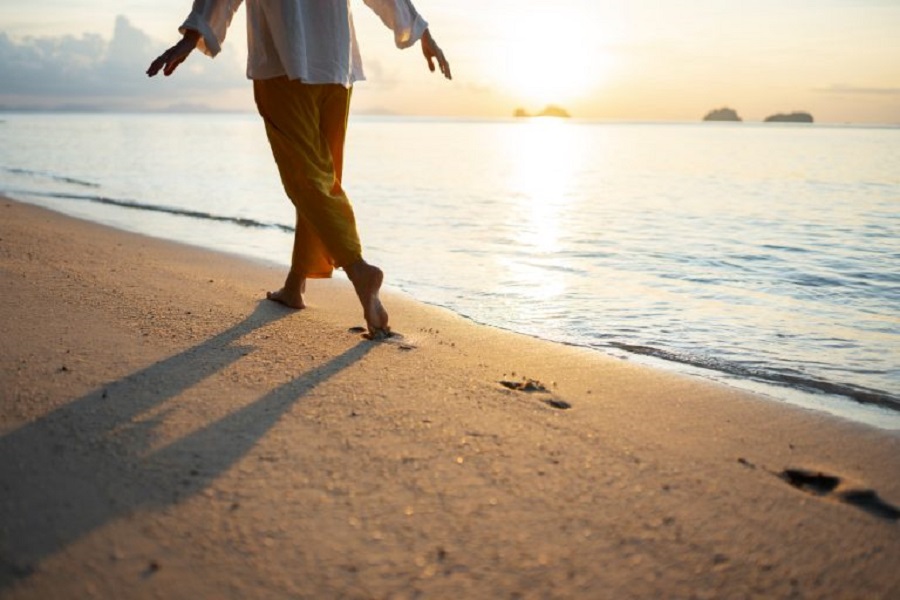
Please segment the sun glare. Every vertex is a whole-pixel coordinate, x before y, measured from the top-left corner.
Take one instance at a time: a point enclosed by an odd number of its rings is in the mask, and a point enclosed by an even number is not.
[[[502,265],[509,273],[507,280],[515,282],[516,289],[538,301],[544,301],[563,295],[566,290],[566,276],[561,270],[546,267],[559,263],[557,253],[563,248],[566,216],[572,211],[574,173],[581,168],[581,156],[574,128],[565,120],[551,119],[533,119],[519,122],[506,128],[502,137],[511,164],[506,185],[510,192],[512,214],[516,215],[515,239],[518,248]],[[542,305],[528,304],[532,307]]]
[[[602,38],[595,23],[589,23],[575,10],[551,3],[548,7],[529,9],[509,15],[500,44],[495,71],[498,82],[514,100],[530,110],[538,110],[549,104],[564,104],[580,99],[589,94],[607,79],[613,64],[611,57],[599,43]]]
[[[559,250],[560,236],[560,214],[565,208],[569,198],[572,175],[577,165],[578,157],[571,128],[563,121],[539,119],[523,123],[509,132],[510,154],[515,157],[515,168],[510,174],[509,188],[520,202],[517,213],[524,217],[519,233],[519,243],[537,254],[549,254]]]

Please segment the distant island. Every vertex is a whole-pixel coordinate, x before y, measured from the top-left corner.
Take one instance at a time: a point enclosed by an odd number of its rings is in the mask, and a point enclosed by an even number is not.
[[[805,123],[814,123],[813,115],[805,112],[793,112],[788,114],[780,113],[766,117],[764,121],[767,122],[782,122]]]
[[[533,114],[528,113],[524,108],[517,108],[514,113],[514,117],[555,117],[568,118],[571,116],[564,108],[554,105],[548,105],[540,112]]]
[[[709,112],[704,116],[703,121],[722,121],[741,122],[742,120],[734,109],[723,107],[724,108],[715,109]]]
[[[810,123],[814,122],[813,116],[807,112],[798,111],[787,114],[781,112],[764,118],[764,122],[775,122]],[[715,121],[740,122],[743,120],[734,109],[725,107],[712,110],[703,117],[703,121]]]

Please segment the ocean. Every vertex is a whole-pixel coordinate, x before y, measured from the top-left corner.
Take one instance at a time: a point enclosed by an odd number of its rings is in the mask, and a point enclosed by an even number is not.
[[[702,377],[881,428],[900,430],[900,127],[730,123],[617,123],[554,119],[465,120],[354,115],[350,124],[344,182],[355,208],[367,259],[385,268],[389,285],[425,302],[446,307],[475,321]],[[288,265],[294,212],[282,189],[259,117],[253,114],[112,114],[0,113],[0,192],[14,198],[115,227]]]

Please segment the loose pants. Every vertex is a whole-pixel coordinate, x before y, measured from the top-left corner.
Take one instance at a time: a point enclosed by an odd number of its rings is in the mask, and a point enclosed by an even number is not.
[[[343,154],[351,90],[336,84],[312,85],[281,77],[254,81],[254,96],[260,114],[264,120],[267,134],[285,191],[296,208],[296,230],[291,269],[308,278],[329,278],[334,268],[348,266],[361,258],[361,248],[352,207],[341,185]]]

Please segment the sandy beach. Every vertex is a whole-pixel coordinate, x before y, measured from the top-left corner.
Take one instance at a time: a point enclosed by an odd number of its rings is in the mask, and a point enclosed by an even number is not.
[[[292,311],[262,298],[284,278],[277,267],[110,229],[0,198],[0,391],[0,598],[900,598],[900,436],[787,405],[692,377],[486,327],[396,293],[384,294],[396,337],[371,343],[354,330],[364,322],[346,278],[310,282],[307,310]]]

